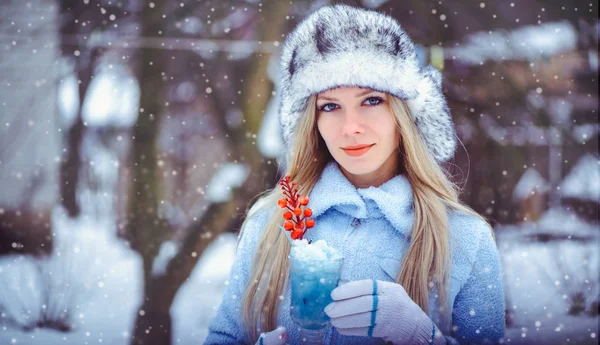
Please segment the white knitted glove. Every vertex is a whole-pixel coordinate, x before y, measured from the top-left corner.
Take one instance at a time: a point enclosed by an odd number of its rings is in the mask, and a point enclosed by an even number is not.
[[[336,327],[339,333],[346,335],[380,337],[395,344],[427,344],[431,341],[433,322],[423,311],[408,295],[403,287],[399,284],[387,281],[373,280],[360,280],[347,283],[336,288],[332,291],[331,296],[334,301],[323,310],[331,319],[331,324]]]
[[[265,333],[261,333],[259,338],[255,345],[285,345],[287,342],[287,332],[285,327],[280,326],[273,331]]]

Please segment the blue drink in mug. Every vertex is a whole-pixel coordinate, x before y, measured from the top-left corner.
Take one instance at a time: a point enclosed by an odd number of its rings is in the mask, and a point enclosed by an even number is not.
[[[320,240],[309,244],[307,239],[294,241],[290,254],[291,305],[291,315],[293,320],[305,330],[319,330],[326,327],[330,319],[324,312],[324,308],[332,302],[331,293],[337,286],[340,277],[343,260],[341,253],[334,248],[327,246],[326,241]]]

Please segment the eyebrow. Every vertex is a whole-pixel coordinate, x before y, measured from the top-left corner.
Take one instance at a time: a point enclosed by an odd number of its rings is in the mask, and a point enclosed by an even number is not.
[[[355,95],[355,98],[357,98],[370,93],[375,92],[377,91],[373,90],[365,90],[361,92],[360,92]],[[323,96],[319,96],[318,98],[320,99],[334,101],[338,101],[336,100],[338,99],[329,97]]]

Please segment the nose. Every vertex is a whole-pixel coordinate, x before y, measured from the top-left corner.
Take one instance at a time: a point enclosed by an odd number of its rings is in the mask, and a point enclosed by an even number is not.
[[[342,130],[344,135],[352,135],[362,133],[364,132],[364,125],[361,117],[359,112],[352,110],[350,110],[345,113],[343,117]]]

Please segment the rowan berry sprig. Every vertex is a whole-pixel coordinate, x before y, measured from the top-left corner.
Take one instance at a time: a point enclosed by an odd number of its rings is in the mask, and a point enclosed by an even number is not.
[[[306,231],[315,226],[315,221],[307,217],[312,216],[312,210],[306,206],[309,201],[309,197],[300,195],[296,186],[296,182],[290,182],[291,176],[287,174],[284,178],[280,179],[280,183],[283,193],[287,197],[278,200],[278,204],[280,207],[289,210],[284,212],[283,216],[285,220],[283,228],[287,231],[291,231],[291,238],[295,240],[298,239],[302,239]]]

